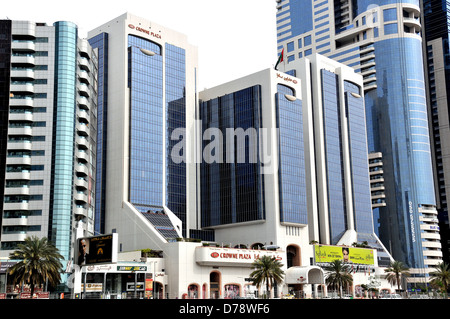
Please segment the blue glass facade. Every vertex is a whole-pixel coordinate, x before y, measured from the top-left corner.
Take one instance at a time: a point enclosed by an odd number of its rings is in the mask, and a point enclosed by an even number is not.
[[[392,0],[384,1],[362,0],[351,0],[351,12],[347,11],[346,3],[333,2],[329,10],[334,12],[335,17],[334,26],[328,21],[318,20],[314,22],[315,37],[312,44],[312,48],[340,62],[367,72],[364,96],[367,128],[367,144],[369,152],[382,152],[383,159],[386,206],[378,208],[376,213],[380,216],[380,227],[377,232],[385,246],[389,247],[394,258],[404,262],[410,267],[425,268],[422,243],[420,239],[419,208],[424,205],[436,206],[432,170],[422,53],[422,41],[417,37],[418,31],[400,23],[399,18],[419,23],[417,16],[420,5],[419,0]],[[304,4],[302,8],[295,11],[287,9],[283,12],[289,11],[290,25],[297,25],[302,18],[308,20],[312,13],[316,19],[329,13],[323,8],[330,5],[329,1],[312,1],[290,0],[289,6]],[[345,206],[341,199],[345,193],[337,186],[330,190],[332,207],[330,214],[333,241],[346,227],[343,213]],[[335,179],[329,186],[342,184],[339,177],[340,159],[333,149],[332,138],[338,138],[330,132],[331,126],[326,125],[327,134],[325,142],[327,146],[327,170],[332,172]],[[355,216],[355,223],[360,233],[364,233],[373,225],[364,206],[354,202]],[[328,33],[331,37],[347,30],[347,37],[336,38],[335,46],[331,45],[331,51],[317,49],[325,42],[320,42]],[[310,31],[283,37],[278,39],[278,49],[290,42],[296,43],[310,35]],[[375,7],[381,7],[376,21],[367,21],[362,14]],[[353,150],[351,154],[352,161],[364,161],[354,157],[357,149],[363,150],[363,145],[351,140]],[[327,117],[331,112],[324,103],[324,119],[330,124],[335,115]],[[353,166],[352,171],[353,184],[358,183],[358,166]],[[348,113],[349,133],[354,135],[355,124]],[[367,24],[367,32],[356,33],[357,24]],[[416,5],[415,9],[407,8],[400,12],[402,3]],[[365,42],[369,32],[373,37],[374,43]],[[382,23],[383,29],[368,24],[370,22]],[[347,93],[347,107],[353,102]],[[383,6],[397,3],[399,6],[388,8]],[[309,1],[313,4],[312,10],[306,5]],[[432,9],[432,5],[423,4],[426,9]],[[306,48],[298,46],[296,53]],[[281,17],[284,13],[278,11],[277,16]],[[356,199],[366,194],[357,194]],[[342,52],[336,53],[332,47]],[[324,32],[326,25],[330,30]],[[368,59],[369,54],[375,57]],[[325,84],[324,89],[326,95],[327,89]],[[355,28],[354,33],[348,31]],[[405,33],[399,32],[404,28]]]
[[[279,167],[278,171],[279,183],[280,211],[280,221],[294,223],[307,224],[307,201],[305,171],[304,146],[303,135],[303,117],[302,104],[301,100],[290,101],[286,99],[285,94],[296,96],[292,89],[282,85],[278,85],[276,97],[277,125],[279,129],[279,143],[278,147],[279,157]]]
[[[369,177],[368,168],[368,154],[366,129],[365,122],[364,101],[361,95],[361,90],[357,85],[344,80],[345,102],[348,130],[351,171],[353,208],[355,221],[355,228],[359,234],[364,233],[369,234],[373,234],[373,223],[371,209],[371,198]]]
[[[244,148],[238,151],[245,151],[245,160],[241,161],[237,160],[238,149],[234,148],[232,154],[227,154],[231,151],[226,146],[222,151],[212,150],[212,156],[218,155],[217,161],[211,163],[203,161],[201,165],[201,207],[202,227],[206,227],[241,222],[260,220],[265,219],[263,187],[263,176],[259,159],[255,163],[250,158],[250,152],[255,151],[258,155],[259,139],[257,135],[257,142],[253,144],[246,142]],[[245,131],[250,128],[258,130],[261,126],[261,86],[255,86],[208,101],[200,102],[200,108],[203,133],[210,128],[217,129],[221,132],[226,132],[226,128],[236,129],[240,128]],[[227,141],[227,134],[223,133],[223,145],[234,144],[234,140]],[[210,141],[204,140],[202,149],[205,150]],[[230,155],[235,160],[227,161]],[[249,148],[253,145],[257,150]]]
[[[108,33],[102,33],[88,40],[91,46],[98,49],[98,82],[97,117],[97,157],[96,166],[95,205],[95,224],[94,229],[97,234],[105,234],[105,203],[106,181],[106,162],[107,140],[107,133],[108,79]]]
[[[164,183],[163,174],[164,166],[163,150],[165,146],[163,138],[164,129],[163,78],[162,50],[159,45],[139,37],[128,35],[128,56],[129,66],[128,83],[130,91],[130,142],[129,177],[129,200],[135,207],[144,207],[145,211],[153,207],[163,208],[163,187]],[[141,52],[140,48],[156,52],[155,56],[150,56]]]
[[[277,36],[282,36],[290,32],[294,35],[301,34],[312,30],[313,26],[312,1],[304,1],[302,2],[298,1],[296,2],[291,2],[289,5],[289,15],[295,15],[299,12],[303,12],[302,19],[296,19],[291,21],[290,23],[288,22],[284,25],[280,25],[277,29],[282,29],[286,25],[290,25],[290,29],[286,31],[277,32]],[[286,15],[286,11],[281,13],[277,13],[277,16]],[[288,21],[288,17],[284,20]]]
[[[341,122],[339,108],[339,100],[338,79],[336,74],[323,69],[321,70],[322,92],[322,100],[326,162],[326,170],[329,218],[331,243],[336,244],[348,228],[346,213],[346,208],[344,182],[344,175],[342,147]]]
[[[421,6],[420,5],[418,0],[384,0],[380,1],[368,0],[352,0],[352,4],[354,15],[352,16],[356,16],[367,11],[369,9],[374,7],[375,5],[378,6],[393,4],[403,3],[408,4],[412,4],[417,6]]]
[[[417,209],[421,204],[435,205],[435,199],[430,151],[428,122],[423,70],[421,44],[421,40],[406,38],[381,40],[374,44],[376,56],[377,70],[377,91],[371,91],[366,94],[366,102],[368,127],[373,130],[373,139],[369,141],[369,151],[382,151],[385,170],[386,200],[389,206],[380,209],[381,218],[387,218],[390,209],[398,212],[395,219],[390,220],[395,225],[393,229],[400,229],[404,231],[390,231],[384,222],[380,230],[381,239],[389,238],[390,243],[396,247],[396,256],[411,265],[424,268],[421,250],[421,242],[417,240],[415,234],[420,228]]]
[[[69,260],[71,248],[72,223],[74,156],[75,127],[76,101],[76,74],[77,52],[77,26],[69,22],[58,22],[54,24],[55,28],[55,80],[54,133],[52,165],[52,185],[53,191],[52,195],[49,222],[49,239],[54,243],[65,260]]]
[[[165,95],[166,99],[166,121],[167,129],[166,144],[167,148],[166,153],[166,182],[167,186],[166,191],[166,206],[182,220],[183,224],[183,236],[186,236],[185,221],[186,223],[186,165],[185,161],[179,162],[174,162],[171,155],[173,147],[179,142],[177,139],[172,139],[172,133],[177,129],[181,129],[186,130],[186,64],[185,49],[169,44],[165,44],[165,62],[166,82],[165,80],[166,91]]]

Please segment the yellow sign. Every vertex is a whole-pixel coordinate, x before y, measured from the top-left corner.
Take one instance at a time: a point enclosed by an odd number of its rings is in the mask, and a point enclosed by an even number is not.
[[[332,246],[314,245],[316,263],[328,263],[333,261],[337,259],[349,263],[357,264],[374,265],[374,254],[372,249],[350,247],[336,246]]]

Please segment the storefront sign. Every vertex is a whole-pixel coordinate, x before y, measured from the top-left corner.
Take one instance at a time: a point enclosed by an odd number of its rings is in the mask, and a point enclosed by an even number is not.
[[[101,283],[87,283],[86,286],[86,292],[102,292],[103,290],[103,284]],[[84,291],[84,283],[82,283],[81,286],[82,291]]]
[[[131,272],[136,271],[147,271],[147,266],[117,266],[117,271],[127,271]]]

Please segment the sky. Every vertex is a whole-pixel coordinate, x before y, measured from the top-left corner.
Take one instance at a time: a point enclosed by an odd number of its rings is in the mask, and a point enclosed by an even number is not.
[[[187,35],[190,44],[197,46],[199,59],[199,90],[215,86],[274,66],[277,60],[276,39],[276,0],[121,0],[78,0],[74,1],[48,0],[23,0],[21,1],[2,1],[0,12],[0,19],[23,20],[28,20],[36,22],[44,22],[50,25],[57,21],[71,21],[78,25],[80,37],[85,38],[90,30],[127,12]]]

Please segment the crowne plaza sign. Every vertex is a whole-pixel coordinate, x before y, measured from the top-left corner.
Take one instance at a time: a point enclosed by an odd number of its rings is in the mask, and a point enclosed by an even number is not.
[[[263,250],[242,249],[232,248],[208,247],[197,247],[195,251],[195,260],[198,264],[203,265],[218,266],[216,265],[225,266],[244,266],[251,267],[252,263],[263,256],[269,256],[274,258],[284,264],[283,260],[284,252],[279,251]]]
[[[161,39],[161,35],[157,33],[153,32],[139,26],[136,26],[132,24],[128,24],[128,26],[129,28],[146,34],[156,38]]]

